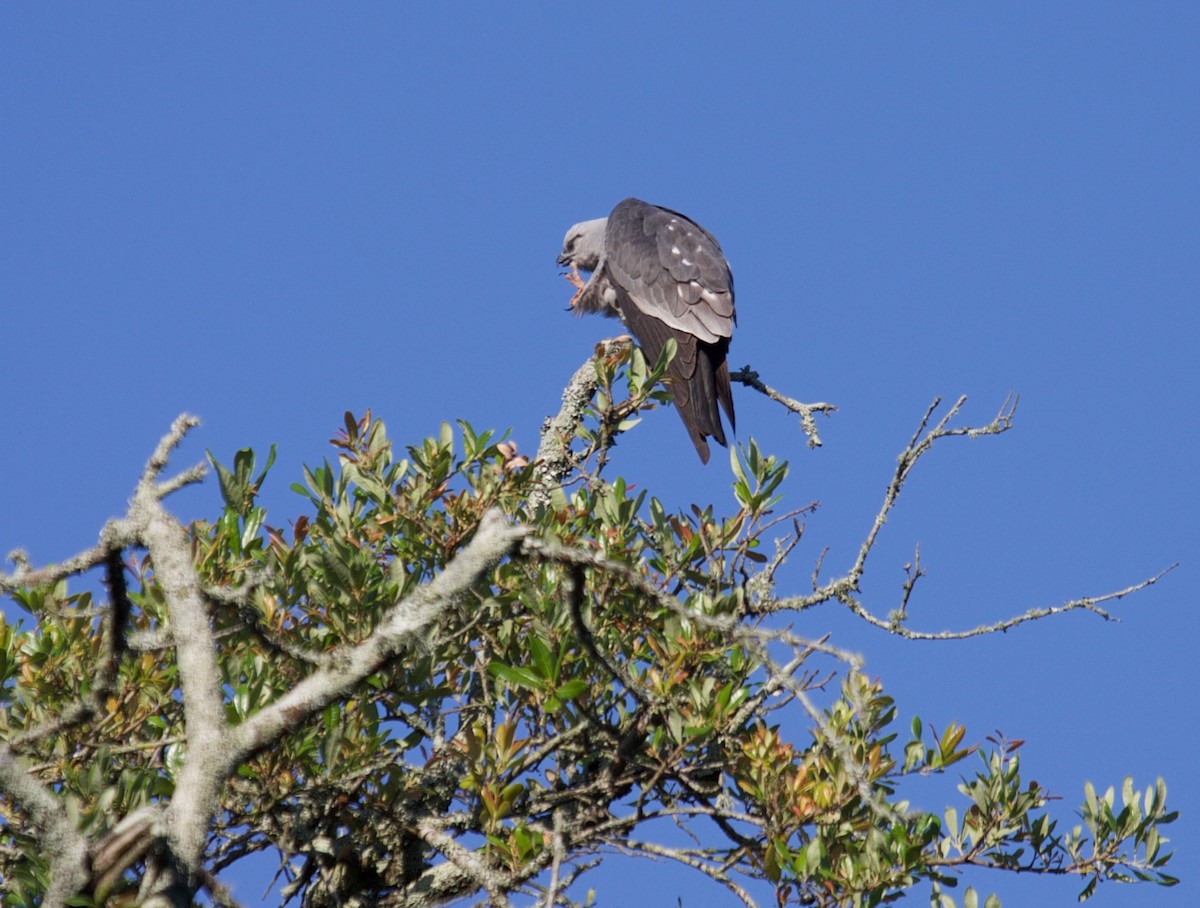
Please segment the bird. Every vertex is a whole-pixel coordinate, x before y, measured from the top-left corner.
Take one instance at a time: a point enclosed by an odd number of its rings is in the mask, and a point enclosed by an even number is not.
[[[656,362],[669,337],[676,340],[677,352],[667,369],[667,379],[677,410],[703,464],[710,459],[709,437],[723,446],[728,445],[718,406],[725,411],[731,433],[736,429],[727,355],[736,319],[732,272],[718,241],[713,235],[682,213],[630,197],[618,203],[607,217],[580,222],[567,229],[558,263],[571,269],[567,277],[578,289],[569,306],[578,315],[597,313],[620,319],[639,342],[649,364]],[[592,272],[585,284],[578,270]]]

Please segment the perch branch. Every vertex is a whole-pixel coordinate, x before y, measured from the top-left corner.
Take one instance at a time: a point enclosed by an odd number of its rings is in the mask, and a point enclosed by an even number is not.
[[[599,384],[596,372],[595,358],[619,355],[628,350],[631,344],[630,338],[606,340],[597,345],[596,352],[579,367],[568,383],[562,394],[562,406],[556,415],[548,418],[543,425],[535,462],[536,484],[529,497],[530,506],[535,512],[549,505],[552,494],[579,466],[581,458],[571,450],[571,446]]]

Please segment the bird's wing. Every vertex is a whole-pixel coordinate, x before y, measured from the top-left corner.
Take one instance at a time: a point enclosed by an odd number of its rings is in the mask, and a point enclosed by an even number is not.
[[[629,198],[618,205],[609,217],[605,242],[605,277],[614,289],[623,319],[641,344],[650,362],[657,360],[668,337],[676,339],[678,352],[668,371],[676,407],[704,463],[709,459],[708,436],[726,445],[718,405],[724,409],[733,427],[734,413],[726,356],[735,318],[732,275],[720,247],[713,236],[681,214]]]
[[[675,338],[678,352],[669,366],[667,375],[676,408],[703,462],[709,461],[708,436],[723,445],[727,444],[717,405],[724,408],[732,429],[734,425],[734,416],[730,380],[725,359],[729,341],[722,338],[716,345],[699,342],[695,334],[672,327],[662,320],[642,312],[621,285],[614,285],[623,319],[643,349],[648,362],[652,365],[660,356],[668,338]]]
[[[731,338],[735,317],[732,274],[719,244],[713,236],[682,214],[634,199],[626,199],[616,206],[608,219],[605,242],[606,264],[615,282],[626,290],[635,304],[642,312],[709,343]]]

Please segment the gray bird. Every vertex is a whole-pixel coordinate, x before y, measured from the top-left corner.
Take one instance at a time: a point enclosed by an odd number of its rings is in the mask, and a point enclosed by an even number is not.
[[[677,353],[666,374],[677,410],[704,464],[710,459],[707,437],[727,446],[718,406],[723,408],[734,430],[734,410],[726,356],[736,320],[732,273],[719,244],[710,233],[680,213],[629,197],[617,205],[608,217],[582,222],[568,229],[558,263],[572,268],[572,282],[580,289],[570,304],[577,314],[597,313],[620,318],[639,343],[650,365],[656,361],[669,337],[677,341]],[[593,272],[586,284],[578,277],[578,269]]]

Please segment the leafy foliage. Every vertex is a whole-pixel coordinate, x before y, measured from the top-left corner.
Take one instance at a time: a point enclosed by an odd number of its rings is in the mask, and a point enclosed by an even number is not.
[[[496,508],[533,531],[526,546],[490,570],[422,640],[242,764],[225,785],[205,857],[214,874],[256,851],[274,849],[284,857],[285,893],[309,904],[419,904],[422,891],[454,896],[539,890],[564,903],[571,883],[605,850],[675,858],[749,899],[746,881],[766,881],[778,904],[875,905],[893,901],[925,880],[942,906],[964,865],[1082,876],[1085,898],[1102,879],[1170,883],[1160,827],[1172,821],[1161,779],[1141,797],[1126,779],[1120,804],[1086,786],[1081,825],[1064,833],[1046,810],[1049,793],[1020,779],[1017,742],[965,746],[962,726],[933,729],[914,718],[907,741],[896,737],[896,706],[882,688],[830,648],[752,619],[750,603],[769,593],[781,555],[767,555],[769,536],[795,517],[775,514],[789,466],[750,444],[732,458],[735,511],[723,517],[709,507],[673,514],[648,493],[584,472],[542,507],[530,505],[540,475],[507,441],[461,422],[398,453],[380,420],[347,416],[331,462],[303,471],[304,512],[287,527],[273,525],[257,499],[275,451],[260,471],[253,451],[238,451],[230,468],[213,460],[225,508],[215,521],[191,525],[192,561],[209,600],[227,721],[234,727],[273,703],[415,601]],[[124,652],[101,713],[88,722],[62,721],[93,685],[107,625],[91,592],[69,592],[64,581],[15,593],[15,601],[37,621],[29,631],[0,625],[1,736],[65,803],[76,826],[98,841],[142,806],[171,800],[188,745],[166,596],[150,558],[126,558],[130,607]],[[663,362],[650,369],[634,353],[626,398],[613,402],[623,360],[597,361],[601,388],[578,442],[602,464],[606,440],[631,426],[631,413],[653,401]],[[0,796],[0,865],[6,906],[36,905],[49,880],[35,829],[15,798]],[[965,805],[931,812],[897,799],[898,784],[945,772],[977,752],[980,763],[960,787]],[[143,866],[136,854],[89,896],[98,902],[136,892]],[[666,818],[696,837],[686,848],[643,840]],[[808,739],[788,739],[796,714],[809,719]]]

